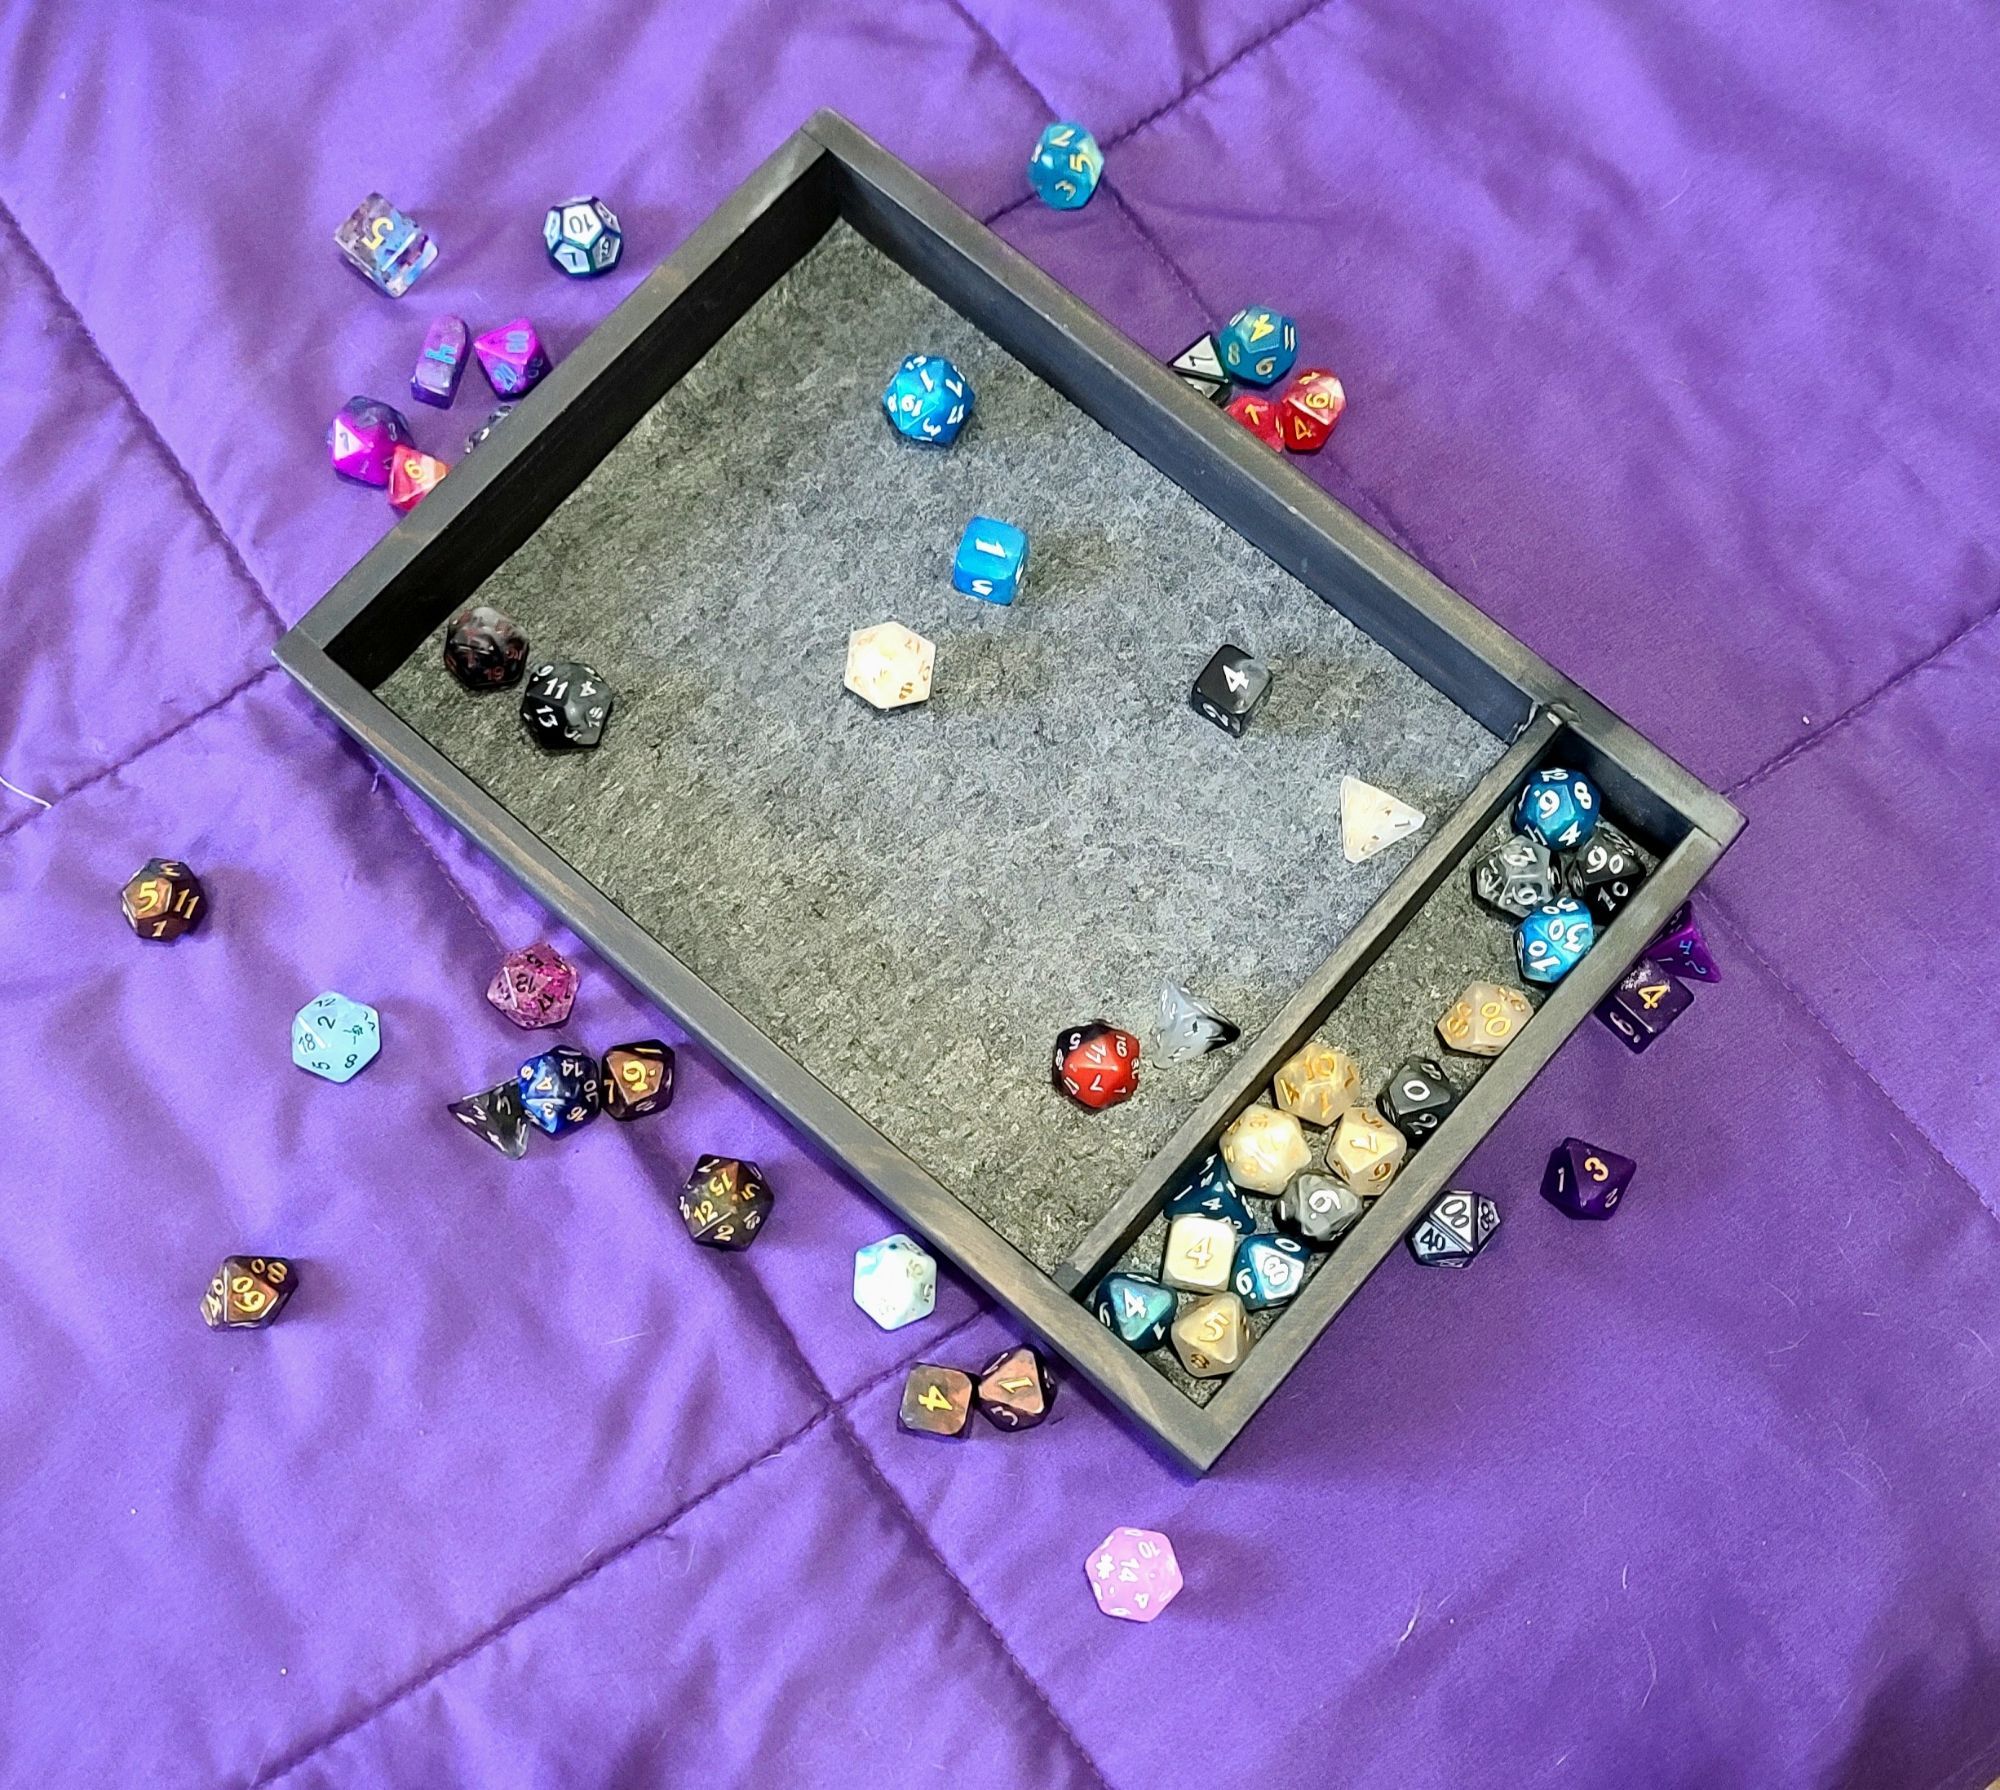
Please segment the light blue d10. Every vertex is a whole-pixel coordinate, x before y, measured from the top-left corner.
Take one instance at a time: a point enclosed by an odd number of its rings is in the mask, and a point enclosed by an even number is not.
[[[1516,936],[1517,956],[1522,977],[1533,983],[1551,985],[1561,981],[1594,944],[1594,925],[1590,912],[1574,899],[1566,896],[1532,911],[1519,925]]]
[[[882,406],[892,426],[906,439],[927,446],[948,446],[958,437],[976,402],[972,386],[948,358],[918,354],[904,359],[882,394]]]
[[[1102,151],[1090,132],[1074,120],[1050,124],[1042,130],[1026,169],[1031,186],[1044,203],[1055,209],[1077,209],[1086,204],[1096,189],[1104,164]]]
[[[1242,1239],[1238,1244],[1233,1267],[1232,1287],[1249,1311],[1265,1310],[1290,1300],[1304,1283],[1308,1253],[1293,1237],[1259,1233]]]
[[[1158,1348],[1166,1339],[1179,1303],[1173,1291],[1151,1277],[1135,1274],[1114,1273],[1106,1277],[1092,1297],[1092,1310],[1102,1324],[1132,1348],[1143,1353]]]
[[[1551,766],[1535,772],[1524,785],[1514,813],[1515,831],[1529,833],[1553,850],[1568,850],[1582,844],[1597,827],[1601,812],[1599,796],[1593,785],[1581,774]]]
[[[1290,372],[1297,358],[1297,331],[1294,319],[1266,307],[1250,307],[1236,313],[1217,337],[1224,366],[1234,379],[1261,387],[1273,384]]]
[[[955,589],[996,604],[1011,605],[1025,588],[1029,547],[1028,535],[1015,525],[989,517],[975,516],[966,527],[954,560],[952,582]]]
[[[1228,1222],[1240,1235],[1247,1235],[1257,1228],[1250,1211],[1219,1153],[1211,1153],[1191,1183],[1169,1197],[1161,1210],[1168,1221],[1191,1213]]]
[[[379,1017],[375,1009],[330,990],[307,1004],[295,1017],[292,1034],[292,1056],[296,1065],[333,1083],[346,1083],[379,1054]]]

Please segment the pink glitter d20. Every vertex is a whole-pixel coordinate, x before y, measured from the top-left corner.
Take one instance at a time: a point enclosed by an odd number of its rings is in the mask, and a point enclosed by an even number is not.
[[[524,316],[475,338],[473,350],[494,392],[504,398],[518,398],[533,388],[549,371],[550,363],[532,323]]]
[[[569,1018],[578,986],[578,973],[545,941],[507,955],[487,992],[488,1001],[521,1029],[559,1026]]]
[[[394,406],[356,395],[340,408],[327,431],[332,467],[342,477],[382,489],[388,486],[394,449],[413,442],[408,421]]]
[[[1140,1622],[1153,1621],[1182,1588],[1183,1580],[1171,1543],[1164,1534],[1131,1527],[1116,1528],[1086,1560],[1086,1573],[1100,1610],[1113,1617]]]

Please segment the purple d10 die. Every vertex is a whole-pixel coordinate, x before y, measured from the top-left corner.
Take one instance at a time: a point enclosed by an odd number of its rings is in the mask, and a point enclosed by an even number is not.
[[[1611,1151],[1575,1138],[1565,1139],[1552,1155],[1540,1188],[1545,1199],[1575,1219],[1605,1219],[1612,1215],[1636,1173],[1636,1162]]]
[[[380,193],[371,193],[336,230],[335,243],[346,262],[390,297],[400,297],[436,259],[437,245],[415,221],[389,204]]]
[[[507,1018],[523,1029],[558,1026],[568,1020],[578,987],[578,972],[545,941],[506,955],[487,992],[488,1001]]]
[[[1645,958],[1663,965],[1683,978],[1712,983],[1721,981],[1720,971],[1706,942],[1701,926],[1694,916],[1691,901],[1682,904],[1658,938],[1646,949]]]
[[[1692,1002],[1694,996],[1674,975],[1656,963],[1642,959],[1621,981],[1597,1010],[1600,1018],[1636,1053],[1645,1051]]]
[[[519,398],[532,389],[549,371],[550,363],[532,323],[524,317],[480,335],[473,343],[474,352],[494,392],[504,398]]]
[[[447,409],[454,400],[468,355],[470,338],[468,327],[461,317],[447,313],[435,319],[430,326],[410,381],[411,395],[420,402]]]
[[[335,415],[327,435],[333,469],[346,479],[383,489],[389,482],[394,448],[414,442],[408,419],[393,407],[378,400],[358,396],[350,398]]]

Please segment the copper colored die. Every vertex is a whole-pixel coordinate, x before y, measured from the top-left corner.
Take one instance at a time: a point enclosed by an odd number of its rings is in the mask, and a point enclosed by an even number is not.
[[[578,973],[550,944],[543,942],[507,954],[486,993],[490,1004],[522,1030],[560,1026],[570,1017],[578,985]]]
[[[274,1320],[295,1291],[298,1277],[294,1262],[273,1256],[230,1256],[217,1271],[202,1299],[202,1317],[211,1329],[263,1327]]]
[[[698,1160],[679,1199],[679,1211],[693,1241],[704,1246],[736,1251],[747,1249],[761,1231],[774,1205],[773,1193],[754,1162],[705,1155]]]
[[[961,1437],[968,1425],[974,1393],[972,1378],[958,1369],[920,1362],[909,1370],[899,1410],[898,1424],[905,1432],[949,1438]]]
[[[206,910],[206,899],[202,886],[189,866],[183,861],[156,858],[149,860],[125,885],[120,895],[124,915],[137,936],[169,942],[197,928]]]
[[[1438,1034],[1447,1047],[1459,1053],[1485,1057],[1497,1056],[1533,1016],[1533,1006],[1520,991],[1484,981],[1470,984],[1437,1023]]]
[[[674,1059],[672,1050],[662,1041],[649,1039],[614,1046],[604,1054],[602,1072],[605,1110],[616,1120],[629,1120],[665,1109],[673,1095]]]
[[[988,1364],[978,1377],[975,1396],[980,1413],[999,1429],[1011,1431],[1037,1427],[1047,1416],[1055,1396],[1056,1382],[1048,1365],[1033,1347],[1022,1345],[1007,1351]]]

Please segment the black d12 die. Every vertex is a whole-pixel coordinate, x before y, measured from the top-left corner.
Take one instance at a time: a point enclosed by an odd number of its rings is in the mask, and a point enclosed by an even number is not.
[[[557,661],[536,666],[529,675],[521,701],[522,719],[531,737],[546,750],[575,750],[595,747],[600,741],[614,702],[614,692],[593,668],[580,662]]]
[[[1563,857],[1563,876],[1570,893],[1600,922],[1611,920],[1631,900],[1645,880],[1648,870],[1635,844],[1610,825],[1600,822],[1583,844]]]
[[[1432,1059],[1411,1059],[1398,1067],[1381,1092],[1377,1108],[1405,1137],[1413,1148],[1420,1145],[1434,1133],[1455,1105],[1458,1097],[1440,1064]]]
[[[1189,699],[1195,711],[1233,735],[1242,735],[1251,716],[1268,693],[1272,678],[1270,670],[1242,648],[1226,644],[1217,650],[1195,680]]]

